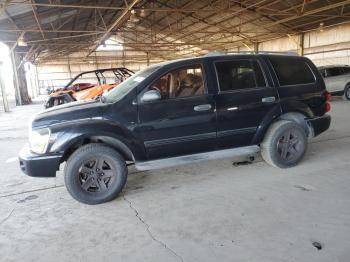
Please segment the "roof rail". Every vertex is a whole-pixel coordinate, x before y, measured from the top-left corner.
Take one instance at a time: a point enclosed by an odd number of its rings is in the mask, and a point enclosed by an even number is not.
[[[205,55],[203,56],[218,56],[223,55],[240,54],[276,54],[294,56],[299,56],[299,54],[295,52],[287,52],[269,51],[239,51],[235,52],[216,51],[212,52],[209,52]]]

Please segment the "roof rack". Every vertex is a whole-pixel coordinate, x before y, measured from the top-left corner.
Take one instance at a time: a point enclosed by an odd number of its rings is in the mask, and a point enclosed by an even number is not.
[[[287,52],[269,51],[243,51],[231,52],[219,51],[215,51],[213,52],[209,52],[205,55],[203,56],[218,56],[223,55],[240,54],[276,54],[294,56],[299,56],[299,54],[295,52]]]

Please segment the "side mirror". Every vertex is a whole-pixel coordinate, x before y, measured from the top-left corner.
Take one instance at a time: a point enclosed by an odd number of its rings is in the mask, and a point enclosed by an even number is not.
[[[154,101],[161,100],[161,95],[159,91],[155,90],[150,90],[146,92],[142,95],[142,96],[140,100],[142,101],[140,102],[149,102]]]

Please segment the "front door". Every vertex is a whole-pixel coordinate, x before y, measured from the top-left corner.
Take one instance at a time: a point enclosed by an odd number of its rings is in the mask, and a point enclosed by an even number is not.
[[[250,145],[258,127],[264,117],[274,106],[278,106],[278,97],[276,89],[271,87],[262,69],[262,62],[255,59],[237,59],[222,61],[217,61],[212,65],[216,68],[218,83],[218,93],[216,97],[217,129],[217,140],[219,149]]]
[[[213,95],[208,94],[206,84],[206,77],[203,65],[197,64],[190,66],[182,67],[171,70],[164,74],[146,89],[142,91],[139,97],[147,90],[157,90],[161,95],[161,99],[156,101],[146,102],[138,101],[139,122],[136,131],[144,143],[149,159],[156,159],[215,150],[216,129],[215,122],[215,104],[213,100]]]

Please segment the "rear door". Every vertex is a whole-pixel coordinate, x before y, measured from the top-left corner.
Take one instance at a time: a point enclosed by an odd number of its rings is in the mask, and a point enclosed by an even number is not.
[[[149,159],[154,159],[184,155],[215,150],[216,132],[215,106],[212,94],[208,94],[207,88],[206,73],[203,64],[195,64],[186,66],[176,67],[163,74],[150,85],[142,91],[139,97],[145,92],[149,90],[156,90],[161,93],[162,99],[157,101],[149,102],[142,102],[138,99],[139,123],[135,131],[144,142]]]
[[[325,83],[328,91],[332,92],[336,92],[341,91],[343,90],[345,86],[344,79],[344,72],[342,68],[343,67],[331,67],[326,69],[326,74]]]
[[[268,112],[274,107],[278,107],[278,96],[276,91],[264,70],[264,61],[260,61],[257,56],[256,58],[249,58],[245,59],[235,58],[228,60],[220,60],[214,61],[213,65],[216,71],[217,77],[218,93],[215,98],[216,102],[217,126],[217,143],[219,149],[250,145],[258,127]]]

